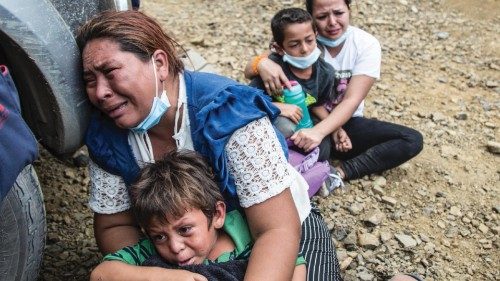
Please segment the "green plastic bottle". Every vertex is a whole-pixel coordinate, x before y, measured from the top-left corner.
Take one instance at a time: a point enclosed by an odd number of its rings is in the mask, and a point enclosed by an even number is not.
[[[285,103],[289,104],[293,104],[298,106],[301,108],[303,116],[297,125],[296,130],[304,128],[309,128],[313,127],[313,123],[311,118],[305,101],[306,95],[301,86],[297,81],[290,81],[292,88],[290,89],[285,88],[283,91],[284,99]]]

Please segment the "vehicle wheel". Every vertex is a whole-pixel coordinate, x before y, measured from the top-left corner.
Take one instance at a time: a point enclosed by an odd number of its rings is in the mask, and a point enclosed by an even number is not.
[[[19,175],[14,185],[1,203],[0,208],[0,281],[25,280],[37,280],[38,274],[42,259],[45,242],[46,227],[45,220],[45,212],[42,194],[39,182],[35,171],[32,165],[27,165]]]

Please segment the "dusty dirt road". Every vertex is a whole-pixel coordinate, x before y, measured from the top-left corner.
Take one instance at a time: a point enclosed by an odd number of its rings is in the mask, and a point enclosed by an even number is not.
[[[428,1],[406,0],[353,1],[351,22],[375,35],[380,40],[383,50],[382,77],[370,92],[366,105],[367,116],[410,126],[422,132],[425,139],[425,147],[421,154],[404,165],[382,174],[350,182],[347,189],[317,200],[332,231],[346,280],[383,280],[397,272],[417,272],[428,280],[499,280],[500,272],[499,236],[500,188],[499,132],[500,80],[500,4],[499,0],[470,1],[436,0]],[[241,72],[248,58],[264,50],[270,38],[269,20],[279,8],[291,6],[302,6],[302,1],[244,0],[213,1],[203,0],[144,0],[141,9],[156,18],[187,48],[194,48],[223,74],[247,84]],[[87,280],[89,272],[100,260],[93,238],[92,217],[87,205],[89,179],[85,168],[77,168],[71,163],[63,163],[44,152],[36,167],[44,187],[48,224],[48,236],[45,258],[41,275],[41,280]]]

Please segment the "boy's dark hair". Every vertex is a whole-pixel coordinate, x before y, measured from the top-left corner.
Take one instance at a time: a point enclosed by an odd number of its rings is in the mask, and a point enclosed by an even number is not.
[[[306,8],[308,12],[312,15],[312,9],[314,2],[314,0],[306,0]],[[344,2],[348,8],[349,9],[350,9],[350,5],[352,1],[353,0],[344,0]]]
[[[208,219],[209,226],[214,215],[216,203],[224,200],[222,195],[216,182],[211,168],[204,159],[198,153],[191,151],[186,150],[182,151],[174,151],[169,153],[161,160],[146,166],[141,170],[139,178],[132,186],[130,191],[133,208],[139,225],[146,231],[154,219],[162,223],[168,223],[166,215],[176,218],[181,218],[189,209],[200,209]]]
[[[271,21],[271,28],[273,36],[273,40],[281,47],[284,41],[284,31],[287,26],[291,24],[310,22],[313,29],[316,33],[316,28],[313,22],[312,16],[306,11],[302,9],[298,8],[287,8],[281,10],[274,15]]]

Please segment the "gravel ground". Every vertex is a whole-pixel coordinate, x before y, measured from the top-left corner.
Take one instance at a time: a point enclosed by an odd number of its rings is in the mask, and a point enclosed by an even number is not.
[[[499,0],[472,1],[432,0],[428,1],[406,0],[354,1],[351,18],[352,24],[367,30],[380,40],[383,52],[382,77],[371,91],[366,104],[366,115],[410,126],[423,132],[426,146],[420,155],[403,165],[385,173],[350,182],[347,187],[326,198],[316,198],[332,231],[344,275],[346,280],[383,280],[397,272],[416,272],[429,280],[500,280],[499,198],[500,152],[499,114],[500,50],[498,35],[500,28],[500,4]],[[278,9],[287,6],[302,6],[302,1],[242,0],[211,1],[205,0],[144,0],[141,9],[156,18],[188,49],[195,49],[223,74],[247,84],[241,72],[247,59],[265,49],[270,37],[269,20]],[[92,215],[87,206],[89,180],[83,151],[71,161],[61,162],[43,151],[36,165],[44,190],[47,213],[48,235],[41,280],[86,280],[90,271],[100,260],[93,236]]]

